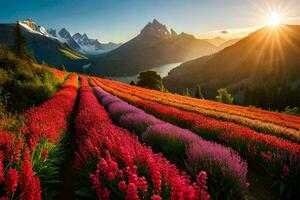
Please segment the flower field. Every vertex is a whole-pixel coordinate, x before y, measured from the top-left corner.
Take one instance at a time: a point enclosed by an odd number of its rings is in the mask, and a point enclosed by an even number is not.
[[[52,70],[52,72],[62,84],[59,90],[49,99],[40,105],[29,109],[23,114],[25,120],[19,131],[13,131],[0,129],[0,199],[100,199],[124,199],[128,200],[147,199],[155,200],[166,199],[178,200],[193,199],[247,199],[256,197],[252,190],[253,174],[258,173],[262,176],[261,182],[280,199],[298,199],[300,188],[298,181],[300,174],[300,144],[299,139],[300,117],[292,116],[251,108],[229,105],[145,89],[105,79]],[[64,189],[67,184],[71,189]]]
[[[225,121],[234,122],[241,125],[249,127],[257,131],[266,133],[270,134],[274,134],[280,137],[291,139],[295,142],[300,142],[300,125],[299,117],[291,116],[286,115],[277,113],[273,113],[266,111],[253,108],[249,108],[238,106],[233,106],[205,100],[201,100],[167,93],[161,93],[157,91],[153,90],[149,90],[134,86],[127,85],[114,81],[109,81],[109,85],[110,85],[114,88],[118,88],[128,93],[138,97],[160,103],[166,105],[193,112],[198,113],[202,115],[218,119]],[[103,81],[107,83],[108,81],[102,80]]]
[[[1,198],[6,199],[18,199],[31,200],[42,199],[42,188],[43,180],[49,180],[49,177],[44,178],[45,172],[44,166],[48,166],[51,167],[52,162],[49,154],[53,154],[58,143],[66,129],[68,118],[73,108],[77,92],[78,82],[78,76],[72,73],[60,90],[50,99],[41,105],[33,108],[25,113],[26,123],[20,132],[10,134],[5,131],[1,130],[0,139],[0,174],[1,194]],[[53,172],[51,175],[56,176]]]
[[[98,103],[97,99],[88,85],[86,78],[82,76],[82,85],[80,90],[79,111],[75,119],[76,141],[78,148],[75,159],[74,166],[82,175],[81,179],[88,179],[90,183],[87,187],[94,190],[98,199],[118,199],[122,198],[129,199],[137,199],[141,198],[150,199],[210,199],[206,191],[206,172],[200,171],[197,176],[195,184],[191,184],[189,177],[184,173],[180,172],[175,165],[171,164],[159,154],[154,154],[151,149],[138,142],[137,138],[132,135],[127,130],[117,127],[113,124],[104,108]],[[85,187],[80,185],[81,190]]]
[[[139,92],[135,91],[136,87],[113,81],[96,78],[92,78],[94,83],[106,91],[121,98],[130,103],[157,117],[162,120],[189,130],[197,134],[207,140],[216,142],[222,144],[235,150],[253,166],[262,168],[274,182],[274,186],[280,189],[282,194],[285,193],[289,194],[296,193],[297,187],[299,190],[299,185],[296,180],[299,178],[300,154],[300,146],[291,138],[288,140],[273,133],[268,134],[259,132],[249,127],[245,127],[237,123],[222,121],[217,118],[207,117],[196,112],[192,112],[174,105],[172,102],[168,104],[162,100],[166,94],[161,93],[162,97],[158,96],[155,98],[151,97],[152,90],[138,88]],[[285,116],[286,119],[291,119],[295,124],[298,118],[296,117]],[[158,91],[152,91],[157,95]],[[275,118],[283,114],[275,115]],[[150,95],[146,95],[146,90]],[[227,105],[222,108],[225,109]]]

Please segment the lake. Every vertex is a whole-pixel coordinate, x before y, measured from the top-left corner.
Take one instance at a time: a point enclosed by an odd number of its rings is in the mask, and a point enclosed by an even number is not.
[[[167,76],[170,71],[174,68],[180,65],[182,63],[169,63],[171,64],[166,64],[158,66],[154,68],[149,69],[149,70],[153,70],[157,72],[162,78]],[[137,81],[138,75],[137,73],[136,75],[124,76],[111,76],[106,78],[108,78],[122,82],[126,83],[130,83],[132,80]]]

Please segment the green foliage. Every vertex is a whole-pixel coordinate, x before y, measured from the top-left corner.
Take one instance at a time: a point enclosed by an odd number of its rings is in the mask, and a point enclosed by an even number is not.
[[[195,98],[201,99],[205,99],[203,95],[202,90],[200,84],[199,86],[198,84],[197,89],[195,93]]]
[[[278,80],[271,80],[267,82],[262,80],[260,81],[256,81],[253,85],[246,87],[244,97],[244,105],[254,105],[260,107],[264,109],[277,110],[285,112],[286,111],[290,112],[286,108],[290,109],[294,107],[300,107],[300,87],[292,84],[288,82],[282,83]]]
[[[230,95],[226,88],[222,88],[218,90],[217,89],[218,95],[217,94],[216,99],[219,103],[220,102],[228,104],[233,104],[233,101],[234,99],[231,94]]]
[[[299,107],[296,107],[290,108],[288,105],[283,112],[284,114],[295,115],[299,115],[300,114],[300,110]]]
[[[146,72],[141,72],[138,77],[138,80],[137,85],[141,87],[152,89],[160,91],[165,91],[162,81],[162,79],[158,73],[154,71],[144,71]]]
[[[21,112],[25,110],[34,105],[38,105],[47,99],[53,94],[56,89],[57,81],[53,74],[49,72],[42,68],[34,67],[32,60],[27,60],[21,59],[15,56],[12,52],[7,49],[0,47],[0,104],[2,109],[11,112]]]
[[[65,162],[67,158],[67,148],[68,142],[70,138],[69,134],[65,134],[61,141],[57,144],[52,144],[47,141],[40,141],[36,149],[31,155],[31,163],[34,171],[39,178],[41,182],[42,192],[43,199],[53,199],[57,195],[62,178],[62,170]],[[46,152],[46,157],[45,155]]]

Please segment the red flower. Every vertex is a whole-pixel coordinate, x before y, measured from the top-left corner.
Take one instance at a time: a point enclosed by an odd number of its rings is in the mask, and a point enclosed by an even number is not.
[[[153,195],[151,198],[151,200],[161,200],[162,198],[158,195]]]
[[[48,151],[46,150],[42,150],[41,153],[41,157],[46,158],[48,158]]]
[[[0,157],[0,185],[4,180],[4,170],[3,167],[4,169],[2,162],[1,156]],[[1,151],[0,153],[1,154]]]
[[[283,177],[287,177],[289,174],[289,170],[290,172],[288,165],[284,165],[283,168]]]
[[[139,200],[139,198],[136,186],[132,183],[129,183],[127,187],[126,192],[125,200]]]
[[[40,200],[41,198],[41,191],[39,179],[35,177],[33,171],[32,172],[32,167],[30,161],[30,154],[28,148],[25,148],[24,153],[24,160],[21,166],[20,179],[20,188],[22,192],[22,194],[20,198],[20,200]]]
[[[126,182],[123,180],[119,182],[119,190],[124,191],[125,191],[126,187]]]
[[[12,193],[16,191],[18,182],[18,171],[16,169],[12,169],[12,168],[8,170],[6,174],[5,184],[4,188],[7,193]]]

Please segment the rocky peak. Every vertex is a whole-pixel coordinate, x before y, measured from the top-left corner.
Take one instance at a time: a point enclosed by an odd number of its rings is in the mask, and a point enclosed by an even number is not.
[[[71,38],[71,36],[69,32],[64,28],[63,28],[57,33],[63,38]]]
[[[177,34],[171,27],[170,33],[171,31],[171,36],[177,36]]]
[[[146,36],[149,37],[149,36],[161,38],[162,37],[170,36],[171,34],[165,25],[161,24],[158,20],[154,19],[153,22],[150,22],[142,29],[141,34],[142,36]]]
[[[48,33],[54,37],[57,37],[57,34],[55,29],[51,29],[51,28],[47,30]]]

